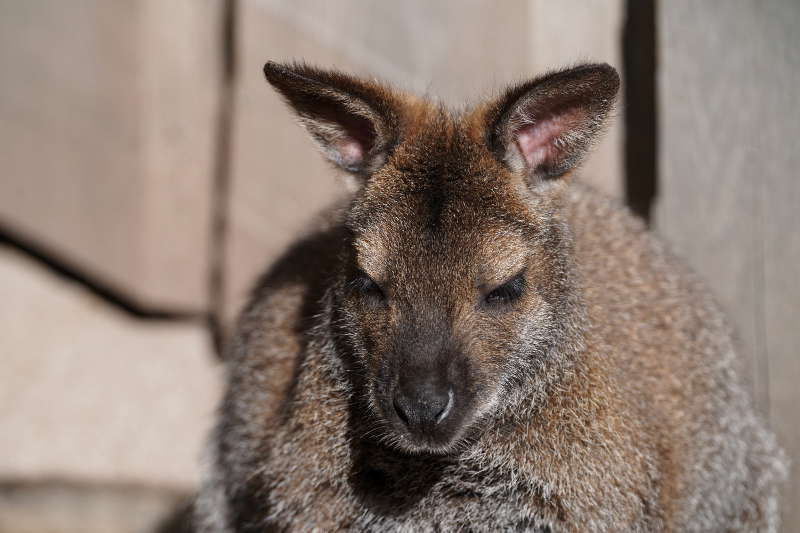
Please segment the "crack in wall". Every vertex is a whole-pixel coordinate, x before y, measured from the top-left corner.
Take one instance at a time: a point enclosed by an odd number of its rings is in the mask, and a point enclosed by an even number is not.
[[[12,229],[10,225],[0,223],[0,246],[7,246],[20,252],[41,264],[56,276],[76,283],[95,296],[135,319],[142,320],[166,320],[187,322],[200,320],[204,318],[203,312],[188,311],[177,309],[160,309],[142,305],[123,291],[103,281],[96,276],[83,270],[51,249],[41,246],[22,236]]]

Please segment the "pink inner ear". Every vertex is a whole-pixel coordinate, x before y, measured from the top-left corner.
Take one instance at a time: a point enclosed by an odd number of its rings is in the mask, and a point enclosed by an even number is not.
[[[535,169],[544,165],[551,165],[558,161],[565,147],[563,140],[570,130],[576,126],[580,118],[580,111],[574,110],[568,112],[543,118],[522,127],[515,133],[517,145],[527,164],[530,169]]]
[[[336,143],[336,149],[339,153],[341,158],[341,164],[349,167],[358,165],[363,162],[364,156],[364,150],[362,144],[353,138],[348,136],[342,136]]]

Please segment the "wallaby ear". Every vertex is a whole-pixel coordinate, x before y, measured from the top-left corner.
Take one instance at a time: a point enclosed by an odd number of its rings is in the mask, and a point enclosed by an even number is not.
[[[286,65],[268,61],[264,68],[265,75],[270,84],[279,91],[298,116],[303,125],[333,163],[347,171],[359,175],[365,175],[371,173],[383,164],[399,136],[398,99],[387,89],[377,84],[361,80],[338,72],[321,70],[301,64]]]
[[[614,103],[619,86],[619,76],[614,68],[606,64],[589,64],[555,72],[510,88],[490,106],[486,120],[490,147],[497,157],[513,171],[523,173],[531,184],[560,177],[579,164],[600,131]]]

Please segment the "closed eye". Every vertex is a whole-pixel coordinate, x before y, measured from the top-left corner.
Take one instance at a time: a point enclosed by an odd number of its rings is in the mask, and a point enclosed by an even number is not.
[[[509,280],[494,289],[484,297],[484,303],[489,306],[496,307],[510,304],[516,301],[523,295],[526,285],[523,270]]]
[[[378,283],[373,280],[369,275],[362,271],[359,271],[356,276],[351,282],[352,288],[362,295],[372,298],[376,300],[385,301],[386,297],[385,293]]]

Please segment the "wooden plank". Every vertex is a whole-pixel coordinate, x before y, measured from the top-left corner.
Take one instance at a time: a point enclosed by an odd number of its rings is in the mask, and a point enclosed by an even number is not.
[[[0,321],[4,325],[0,343],[3,372],[0,389],[0,424],[5,438],[0,439],[0,481],[66,480],[72,482],[138,484],[193,490],[199,480],[199,459],[223,388],[218,369],[211,365],[212,357],[203,323],[135,321],[79,286],[61,278],[16,251],[0,245]],[[0,518],[0,531],[29,531],[33,529],[6,529]],[[0,489],[0,501],[7,495]]]
[[[0,3],[0,163],[4,169],[0,185],[0,222],[28,241],[144,309],[203,312],[206,304],[210,208],[219,72],[219,20],[221,1],[197,2],[190,0],[109,3],[96,0],[74,3],[28,0]]]
[[[796,352],[799,338],[797,324],[799,298],[796,266],[800,257],[797,232],[798,208],[798,158],[796,144],[800,121],[797,108],[798,65],[800,5],[790,0],[759,4],[743,1],[694,2],[680,0],[658,3],[659,54],[660,176],[655,218],[657,228],[710,284],[740,332],[744,354],[750,358],[755,396],[760,410],[769,414],[780,441],[792,457],[800,456],[796,405],[800,400],[800,391],[794,383],[800,373]],[[785,532],[800,530],[800,481],[795,470],[785,494],[783,510]]]
[[[756,19],[758,33],[766,37],[757,42],[760,60],[752,74],[762,83],[763,93],[758,106],[760,113],[753,126],[760,141],[749,151],[754,161],[754,175],[759,176],[763,218],[759,224],[763,242],[764,335],[768,364],[770,414],[779,439],[794,463],[784,499],[784,531],[800,531],[800,412],[800,388],[797,381],[800,376],[800,227],[800,152],[797,141],[800,137],[800,109],[798,105],[800,78],[800,4],[789,0],[766,4]]]

